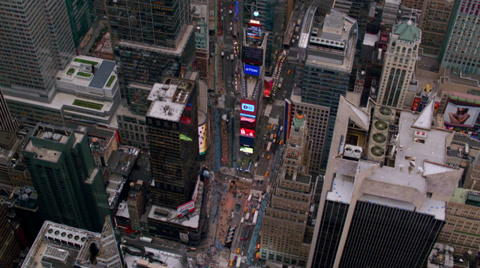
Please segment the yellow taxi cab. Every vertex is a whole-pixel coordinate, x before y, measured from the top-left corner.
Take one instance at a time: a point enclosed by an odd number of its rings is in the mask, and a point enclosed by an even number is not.
[[[287,75],[291,74],[291,70],[288,70],[287,74],[289,74]]]
[[[252,208],[252,215],[255,213],[256,209],[254,208]]]
[[[268,171],[267,171],[264,176],[264,177],[268,177],[268,176],[270,172]]]
[[[271,156],[269,154],[267,157],[267,160],[270,160]]]
[[[283,140],[280,140],[279,145],[282,145],[283,144]]]
[[[231,259],[229,263],[229,267],[233,267],[233,261],[235,260]]]
[[[245,213],[249,212],[248,211],[248,207],[245,207],[244,212]]]
[[[240,254],[241,248],[238,248],[236,252],[238,254]]]

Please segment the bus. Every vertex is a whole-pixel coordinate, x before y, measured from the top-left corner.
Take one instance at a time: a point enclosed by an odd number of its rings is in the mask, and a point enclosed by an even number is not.
[[[255,225],[257,223],[258,215],[258,211],[256,211],[253,218],[252,223],[252,225]]]
[[[272,142],[270,141],[267,146],[266,151],[268,154],[270,152],[272,144]]]

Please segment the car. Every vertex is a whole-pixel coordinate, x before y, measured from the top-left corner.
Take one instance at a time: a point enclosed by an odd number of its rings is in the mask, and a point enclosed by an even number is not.
[[[267,160],[270,160],[271,156],[272,155],[268,155],[267,158]]]
[[[268,177],[268,176],[270,172],[268,171],[267,171],[264,176],[264,177]]]
[[[240,254],[241,248],[238,248],[236,252],[238,254]]]
[[[234,261],[232,258],[229,263],[229,267],[233,267],[233,263]]]
[[[257,156],[257,163],[260,159],[260,156]]]
[[[291,70],[288,70],[287,73],[289,76],[291,74]]]

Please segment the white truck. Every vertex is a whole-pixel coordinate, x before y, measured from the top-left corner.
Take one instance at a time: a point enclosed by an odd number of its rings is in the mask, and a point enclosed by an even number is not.
[[[140,240],[144,242],[151,243],[153,239],[148,237],[140,237]]]
[[[245,217],[245,221],[248,221],[250,216],[250,213],[247,213]]]
[[[258,211],[255,211],[255,213],[253,217],[252,224],[253,225],[255,225],[257,223],[258,215]]]

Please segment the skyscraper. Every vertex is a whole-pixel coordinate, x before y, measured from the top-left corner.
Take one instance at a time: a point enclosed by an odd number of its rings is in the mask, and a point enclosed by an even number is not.
[[[188,0],[180,0],[148,2],[107,0],[106,5],[106,10],[109,21],[113,45],[115,52],[116,59],[120,64],[119,74],[122,97],[126,97],[129,104],[136,100],[126,96],[126,87],[133,82],[140,83],[150,86],[161,81],[164,76],[179,76],[182,67],[186,66],[193,59],[195,51],[195,43],[193,29],[191,24],[190,5]]]
[[[380,84],[377,101],[380,104],[395,107],[402,108],[404,104],[408,89],[413,78],[415,65],[418,58],[418,52],[421,40],[421,32],[412,21],[403,21],[394,27],[393,32],[391,33],[385,57]]]
[[[423,49],[422,54],[442,59],[441,58],[443,53],[441,49],[445,41],[445,37],[447,34],[450,20],[455,4],[453,0],[424,0],[423,4],[422,13],[420,20],[419,27],[422,31],[422,38],[420,47]]]
[[[279,261],[277,262],[305,267],[308,259],[311,237],[311,233],[307,231],[307,224],[310,223],[309,218],[309,210],[313,197],[315,181],[308,173],[309,157],[309,145],[308,130],[305,123],[305,116],[302,112],[297,112],[294,117],[289,138],[285,147],[282,151],[282,158],[279,163],[280,167],[274,175],[273,194],[269,201],[262,220],[261,250],[261,259]]]
[[[2,130],[10,132],[15,132],[18,128],[18,123],[16,119],[17,118],[12,117],[9,110],[6,102],[1,89],[0,87],[0,130]]]
[[[315,146],[312,150],[312,161],[319,158],[320,166],[311,164],[312,171],[326,168],[328,151],[329,149],[336,117],[339,98],[345,95],[349,86],[350,77],[352,70],[357,38],[356,21],[345,14],[332,8],[324,18],[315,6],[310,6],[305,16],[298,46],[298,53],[303,65],[303,71],[297,68],[297,73],[303,73],[303,77],[300,83],[301,93],[301,102],[322,106],[330,110],[329,117],[320,119],[328,122],[328,128],[324,137],[312,137],[312,145]]]
[[[14,260],[20,252],[21,248],[20,243],[12,229],[11,224],[7,216],[8,211],[6,206],[0,204],[0,239],[2,242],[0,245],[0,266],[8,268],[18,267],[14,264]]]
[[[32,136],[22,151],[25,162],[32,176],[32,180],[39,197],[40,212],[43,218],[68,225],[95,231],[101,231],[106,216],[109,212],[107,204],[107,199],[100,169],[96,167],[90,151],[87,134],[76,132],[66,128],[53,127],[49,125],[37,124]]]
[[[93,1],[75,0],[65,0],[66,8],[67,6],[68,17],[71,28],[74,44],[77,48],[85,35],[89,30],[92,25],[94,19],[93,10]]]
[[[419,115],[407,110],[401,110],[375,104],[371,101],[366,109],[361,109],[342,97],[340,101],[328,165],[325,177],[314,234],[314,241],[310,251],[308,267],[424,267],[432,249],[446,220],[446,203],[451,197],[463,173],[462,169],[446,166],[447,141],[452,137],[453,133],[440,128],[431,127],[434,117],[434,103],[430,102]]]
[[[445,68],[456,70],[466,73],[472,73],[476,74],[480,73],[480,66],[479,62],[480,56],[480,32],[478,29],[480,25],[480,19],[479,15],[480,9],[480,0],[458,0],[455,4],[446,38],[446,41],[444,47],[444,52],[441,59],[441,66]]]
[[[2,10],[2,16],[0,16],[1,33],[0,44],[0,84],[5,94],[46,102],[50,102],[55,94],[55,76],[58,70],[65,68],[75,53],[71,30],[68,21],[67,9],[64,1],[49,0],[41,1],[20,0],[20,1],[7,0],[0,2],[0,10]]]
[[[197,110],[197,89],[194,82],[185,79],[175,78],[166,78],[163,84],[155,84],[152,89],[148,98],[151,104],[146,116],[147,124],[148,141],[150,146],[152,174],[155,186],[151,190],[151,198],[154,205],[175,209],[179,206],[191,200],[199,169],[198,123]]]

